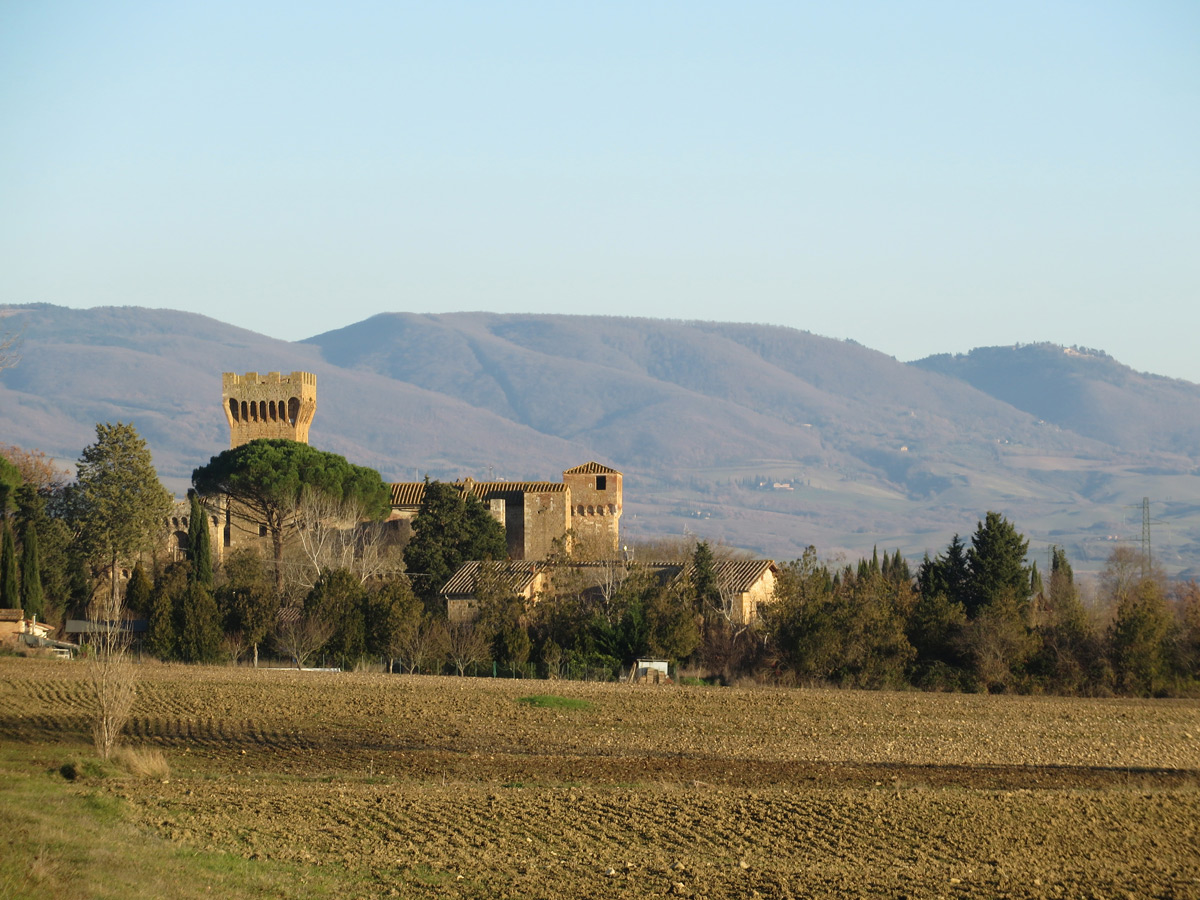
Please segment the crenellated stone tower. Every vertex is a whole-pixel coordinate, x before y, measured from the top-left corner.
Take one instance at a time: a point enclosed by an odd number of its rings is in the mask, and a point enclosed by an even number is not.
[[[296,371],[284,377],[278,372],[270,372],[261,377],[256,371],[240,375],[232,373],[223,373],[223,407],[231,432],[230,449],[260,438],[280,438],[307,443],[309,430],[316,408],[316,374]]]

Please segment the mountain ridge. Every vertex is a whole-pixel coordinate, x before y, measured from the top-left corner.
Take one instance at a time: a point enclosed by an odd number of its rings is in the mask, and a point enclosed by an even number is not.
[[[25,320],[24,360],[0,376],[0,439],[72,459],[93,439],[95,421],[132,419],[147,439],[168,485],[180,491],[192,470],[228,444],[220,400],[220,372],[307,370],[318,374],[318,410],[310,436],[313,444],[375,467],[388,479],[491,477],[544,480],[591,458],[626,472],[626,532],[631,540],[688,532],[787,559],[811,543],[828,555],[868,553],[874,544],[913,555],[940,551],[953,533],[968,534],[987,509],[1002,511],[1031,537],[1031,546],[1063,544],[1080,570],[1096,570],[1118,538],[1141,535],[1128,521],[1127,507],[1151,495],[1173,527],[1163,560],[1173,572],[1191,571],[1200,541],[1200,513],[1193,502],[1200,479],[1200,386],[1132,371],[1105,354],[1080,361],[1048,344],[990,348],[903,363],[868,347],[781,326],[597,316],[385,313],[296,342],[281,341],[193,313],[125,307],[78,310],[36,305],[0,309]]]

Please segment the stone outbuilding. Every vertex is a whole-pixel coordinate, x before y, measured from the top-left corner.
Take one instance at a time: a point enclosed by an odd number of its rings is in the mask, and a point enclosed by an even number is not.
[[[535,563],[527,561],[484,562],[472,561],[463,564],[439,592],[445,601],[448,619],[451,624],[474,622],[478,619],[480,612],[477,597],[480,579],[490,574],[499,579],[506,589],[521,599],[527,608],[535,602],[538,594],[547,587],[547,572]]]

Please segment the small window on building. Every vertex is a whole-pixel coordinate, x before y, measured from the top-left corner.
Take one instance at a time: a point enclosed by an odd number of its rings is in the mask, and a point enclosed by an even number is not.
[[[259,525],[259,537],[266,537],[268,533],[267,525]]]
[[[607,484],[606,486],[607,478],[605,475],[598,475],[596,478],[596,488],[598,491],[602,491],[606,490]]]

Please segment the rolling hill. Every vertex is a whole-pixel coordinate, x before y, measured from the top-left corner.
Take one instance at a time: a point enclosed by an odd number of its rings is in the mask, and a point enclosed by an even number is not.
[[[941,550],[954,533],[969,534],[986,509],[1002,511],[1026,533],[1039,556],[1051,542],[1065,546],[1078,570],[1097,570],[1116,543],[1141,535],[1140,498],[1154,501],[1156,557],[1173,572],[1192,572],[1200,559],[1200,386],[1134,372],[1098,352],[1042,345],[980,349],[964,356],[937,356],[908,365],[857,344],[781,327],[587,316],[388,313],[292,344],[192,314],[139,308],[68,309],[40,305],[0,308],[5,322],[23,322],[22,361],[0,375],[0,439],[72,460],[92,438],[95,421],[132,421],[147,439],[167,485],[182,492],[192,468],[228,446],[220,405],[221,372],[309,370],[318,375],[318,408],[311,443],[377,468],[387,479],[458,478],[556,479],[563,469],[593,458],[626,473],[625,536],[632,541],[688,532],[787,560],[812,543],[825,555],[869,553],[874,544],[916,557]]]

